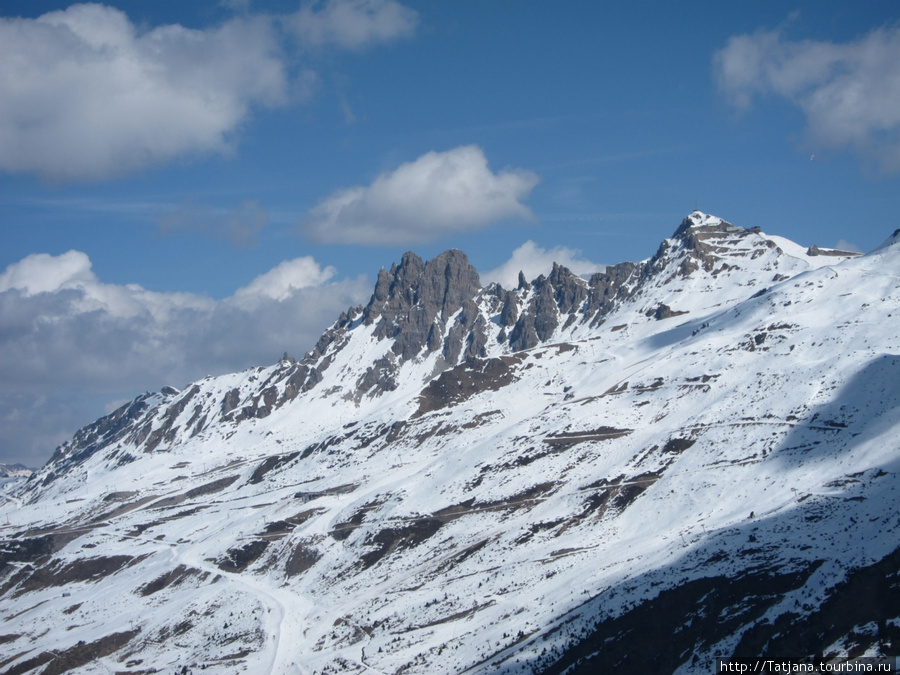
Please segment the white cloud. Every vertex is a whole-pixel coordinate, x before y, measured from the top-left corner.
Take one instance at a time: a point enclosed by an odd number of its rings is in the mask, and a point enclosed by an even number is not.
[[[11,265],[0,275],[0,292],[16,288],[28,295],[59,290],[63,288],[80,286],[93,283],[97,280],[91,269],[91,263],[87,255],[81,252],[73,250],[59,256],[53,256],[46,254],[32,254],[21,261]]]
[[[57,182],[106,178],[193,153],[226,152],[231,148],[229,136],[248,115],[252,105],[276,105],[287,101],[287,79],[276,35],[268,18],[236,18],[216,28],[196,31],[173,24],[142,32],[120,10],[97,4],[83,4],[44,14],[36,19],[0,18],[0,170],[34,173]]]
[[[317,9],[322,3],[307,3],[288,19],[288,24],[304,46],[318,47],[332,44],[349,49],[360,49],[376,44],[412,36],[418,21],[417,12],[393,0],[327,0],[321,8]]]
[[[307,256],[283,262],[268,272],[255,278],[251,283],[237,290],[233,299],[242,307],[250,307],[264,300],[282,301],[288,299],[295,291],[306,288],[320,286],[333,277],[336,271],[331,265],[323,269],[312,257]]]
[[[44,254],[33,254],[9,266],[0,276],[0,293],[15,289],[21,297],[26,298],[43,294],[66,298],[67,312],[73,315],[95,312],[118,318],[150,317],[155,321],[166,320],[174,309],[207,310],[213,302],[204,296],[187,293],[157,293],[148,291],[137,285],[124,286],[101,283],[92,271],[92,265],[86,253],[72,250],[59,256]],[[46,322],[52,322],[61,318],[51,310],[42,320]]]
[[[77,394],[71,391],[62,391],[51,394],[27,392],[0,385],[0,463],[21,463],[34,468],[42,464],[56,446],[72,437],[72,433],[91,419],[106,413],[103,409],[92,405],[83,394]]]
[[[388,173],[381,174],[369,187],[357,186],[337,191],[311,209],[301,228],[311,237],[320,242],[377,245],[409,244],[425,242],[446,234],[476,230],[503,219],[533,217],[531,211],[522,203],[539,180],[535,173],[518,169],[502,171],[496,174],[489,169],[483,152],[478,146],[463,146],[444,152],[430,152]]]
[[[206,235],[227,240],[238,247],[249,248],[256,245],[259,232],[267,225],[269,220],[267,211],[259,206],[258,200],[246,200],[237,207],[229,209],[215,209],[207,205],[188,203],[160,217],[158,222],[160,232],[164,234],[187,233]]]
[[[219,26],[198,30],[175,24],[145,30],[134,25],[123,11],[100,4],[78,4],[34,18],[0,18],[0,171],[33,173],[56,182],[106,179],[185,156],[233,152],[235,133],[255,108],[276,106],[309,98],[319,79],[311,68],[294,62],[292,78],[288,75],[287,31],[304,47],[333,46],[355,50],[414,34],[417,13],[393,0],[330,0],[322,6],[307,3],[298,12],[278,20],[271,16],[247,14],[249,1],[227,0],[223,4],[244,13]]]
[[[889,171],[900,170],[900,26],[877,28],[855,41],[841,44],[811,41],[790,42],[778,30],[735,36],[714,56],[714,68],[720,91],[738,109],[748,109],[756,96],[777,95],[800,107],[807,117],[809,142],[814,146],[832,149],[849,150]]]
[[[500,266],[481,275],[483,283],[498,282],[506,289],[514,289],[518,283],[518,275],[521,270],[529,282],[541,274],[549,275],[555,262],[567,268],[577,275],[584,276],[603,271],[607,266],[592,262],[582,257],[580,251],[561,246],[546,250],[529,240],[513,251],[511,258]]]
[[[312,347],[321,333],[345,308],[364,302],[372,292],[368,279],[335,279],[336,271],[307,257],[286,261],[221,301],[190,293],[156,293],[135,285],[105,284],[94,275],[88,256],[75,250],[59,256],[32,255],[8,267],[0,276],[0,446],[1,462],[15,455],[17,461],[42,462],[53,449],[52,444],[104,413],[103,402],[171,384],[179,387],[204,375],[235,371],[253,365],[273,363],[285,350],[299,356]],[[41,418],[41,434],[36,436],[32,427]]]

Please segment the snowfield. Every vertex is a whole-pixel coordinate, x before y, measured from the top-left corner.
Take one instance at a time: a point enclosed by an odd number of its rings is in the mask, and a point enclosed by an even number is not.
[[[383,272],[370,306],[348,311],[304,359],[217,377],[142,397],[82,431],[33,476],[4,485],[0,557],[0,670],[7,673],[173,673],[185,667],[210,673],[446,673],[711,672],[715,657],[900,654],[900,237],[865,256],[809,255],[801,246],[694,211],[651,259],[585,282],[562,268],[511,291],[494,286],[448,301],[460,284],[428,290],[468,265],[457,251],[437,260],[446,267],[407,283],[414,259]]]

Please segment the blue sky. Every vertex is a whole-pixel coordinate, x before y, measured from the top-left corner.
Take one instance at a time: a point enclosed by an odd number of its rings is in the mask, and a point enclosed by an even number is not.
[[[464,250],[486,280],[507,278],[520,267],[535,276],[557,258],[582,274],[620,261],[646,259],[694,208],[807,245],[873,248],[900,226],[900,13],[896,2],[427,2],[383,0],[136,2],[75,6],[49,0],[0,1],[0,460],[40,464],[72,431],[142,391],[276,360],[284,350],[300,356],[344,307],[368,300],[376,272],[412,249],[426,259],[450,247]]]

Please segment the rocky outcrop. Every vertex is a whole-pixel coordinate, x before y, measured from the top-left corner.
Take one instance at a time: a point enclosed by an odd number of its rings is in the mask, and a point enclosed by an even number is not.
[[[605,272],[592,275],[588,287],[588,294],[583,317],[583,321],[590,321],[592,326],[599,325],[607,314],[629,297],[633,288],[629,282],[639,273],[642,265],[626,262],[607,268]]]
[[[463,358],[484,356],[487,339],[484,320],[475,299],[483,290],[476,270],[461,251],[449,250],[426,262],[410,251],[404,254],[400,264],[380,271],[372,299],[362,311],[362,322],[366,325],[375,324],[374,338],[391,340],[390,353],[380,359],[358,378],[356,396],[394,390],[397,386],[396,374],[403,363],[422,354],[440,353],[447,364],[453,365]]]
[[[122,406],[110,414],[79,430],[71,440],[59,446],[53,454],[47,464],[53,464],[57,473],[66,472],[93,454],[96,450],[111,446],[135,434],[137,425],[144,417],[158,395],[147,393]]]
[[[375,337],[393,340],[392,352],[404,361],[416,356],[424,349],[429,353],[443,348],[452,349],[444,345],[443,337],[451,317],[463,309],[460,319],[465,325],[473,326],[479,312],[473,300],[482,289],[477,271],[469,263],[465,254],[457,250],[449,250],[426,263],[412,252],[405,253],[399,266],[394,264],[389,271],[380,271],[373,296],[363,311],[363,322],[368,325],[377,322]]]
[[[821,249],[816,245],[812,245],[807,249],[806,254],[811,257],[820,256],[843,257],[855,257],[862,254],[858,252],[853,252],[836,249]]]
[[[509,346],[515,351],[532,348],[549,339],[560,325],[562,316],[567,316],[566,325],[571,325],[578,313],[584,311],[584,303],[588,296],[588,290],[586,282],[575,275],[567,268],[554,263],[549,277],[540,276],[531,283],[523,285],[520,278],[519,290],[531,291],[528,302],[521,312],[510,302],[511,298],[507,298],[500,316],[501,324],[507,326],[515,322],[509,334]]]

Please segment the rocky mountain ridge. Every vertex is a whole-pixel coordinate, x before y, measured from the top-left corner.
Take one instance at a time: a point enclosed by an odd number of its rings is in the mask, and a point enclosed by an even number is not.
[[[521,274],[518,288],[509,291],[494,283],[483,289],[476,271],[462,251],[448,250],[427,263],[410,251],[388,270],[381,269],[370,303],[347,310],[299,362],[286,354],[278,364],[249,376],[253,386],[231,388],[212,399],[203,382],[188,386],[184,392],[168,386],[158,394],[147,393],[77,433],[72,441],[59,447],[43,471],[45,482],[99,448],[118,443],[151,452],[200,433],[211,424],[263,418],[318,386],[346,344],[363,333],[377,341],[371,357],[344,366],[337,379],[333,377],[315,393],[325,398],[337,396],[359,402],[396,390],[401,378],[413,377],[423,386],[438,374],[467,360],[516,353],[549,342],[586,338],[612,318],[623,322],[612,329],[689,314],[679,307],[679,296],[689,292],[714,293],[720,307],[744,298],[747,287],[759,283],[776,283],[817,264],[810,252],[786,254],[774,239],[761,235],[759,228],[745,229],[696,211],[682,221],[671,239],[664,240],[653,257],[639,263],[622,262],[584,280],[555,262],[549,276],[542,275],[528,283]],[[717,281],[749,271],[753,276],[738,280],[733,288]],[[840,252],[839,259],[858,255]],[[122,452],[119,462],[134,455]]]
[[[584,280],[561,267],[512,289],[484,286],[459,250],[425,262],[411,254],[380,274],[370,303],[344,313],[305,357],[145,395],[77,433],[34,477],[5,494],[0,609],[10,629],[0,640],[0,667],[10,672],[160,672],[185,666],[216,672],[507,672],[710,672],[715,655],[888,654],[900,644],[897,488],[900,318],[899,246],[893,238],[868,256],[810,254],[808,247],[695,212],[644,262],[619,264]]]

